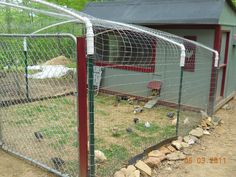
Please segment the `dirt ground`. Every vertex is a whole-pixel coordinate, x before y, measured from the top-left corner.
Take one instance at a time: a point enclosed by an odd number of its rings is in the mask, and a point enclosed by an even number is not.
[[[229,104],[233,108],[230,110],[224,110],[222,109],[217,112],[217,116],[223,119],[224,124],[216,128],[211,135],[206,136],[201,139],[201,143],[192,147],[189,151],[190,154],[185,162],[177,162],[173,164],[165,164],[159,169],[157,169],[157,175],[154,177],[235,177],[236,175],[236,127],[236,100],[232,100]],[[213,161],[210,160],[217,159]],[[188,160],[191,159],[192,161]]]
[[[47,172],[39,168],[33,166],[23,161],[0,150],[0,176],[3,177],[55,177],[54,175]]]

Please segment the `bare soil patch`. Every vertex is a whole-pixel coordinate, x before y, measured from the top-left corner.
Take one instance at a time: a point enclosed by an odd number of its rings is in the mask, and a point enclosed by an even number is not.
[[[27,163],[22,160],[15,157],[4,152],[5,151],[0,150],[0,176],[3,177],[54,177],[56,176],[32,165]]]
[[[190,157],[192,161],[186,161],[176,162],[172,164],[164,163],[160,168],[156,170],[157,174],[155,177],[232,177],[236,176],[236,127],[236,100],[233,100],[229,103],[233,109],[227,110],[220,109],[216,115],[223,119],[224,123],[216,128],[210,136],[204,136],[201,140],[201,144],[194,145],[193,147],[189,149],[189,153],[188,160]]]

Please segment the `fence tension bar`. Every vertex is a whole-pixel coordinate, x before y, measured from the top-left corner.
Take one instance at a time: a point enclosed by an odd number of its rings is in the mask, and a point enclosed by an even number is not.
[[[77,113],[78,131],[79,153],[79,163],[80,161],[79,170],[79,176],[82,177],[88,177],[88,136],[87,105],[87,83],[86,62],[86,41],[84,37],[77,37],[77,94],[78,92],[77,99]]]

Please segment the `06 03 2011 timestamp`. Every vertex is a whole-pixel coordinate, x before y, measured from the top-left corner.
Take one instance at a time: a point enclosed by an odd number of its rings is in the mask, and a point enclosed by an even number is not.
[[[224,157],[206,157],[201,156],[197,157],[187,157],[184,161],[184,163],[189,164],[195,164],[193,163],[198,164],[226,164],[226,158]]]

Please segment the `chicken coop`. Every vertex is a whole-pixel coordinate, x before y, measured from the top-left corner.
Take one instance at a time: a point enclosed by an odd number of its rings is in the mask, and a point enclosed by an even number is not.
[[[26,3],[14,1],[6,2],[0,2],[0,99],[0,148],[59,176],[112,176],[114,172],[125,164],[132,163],[134,157],[146,149],[163,141],[186,133],[201,120],[200,111],[206,111],[210,108],[214,110],[214,101],[215,89],[211,90],[210,80],[216,81],[219,53],[197,42],[164,32],[139,26],[99,19],[77,11],[39,0],[33,0]],[[194,73],[186,72],[194,68]],[[212,92],[212,100],[207,96]],[[99,158],[98,154],[102,154],[104,158]]]

